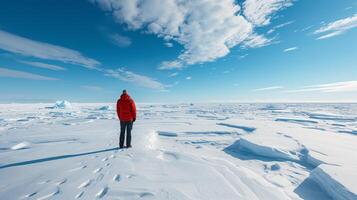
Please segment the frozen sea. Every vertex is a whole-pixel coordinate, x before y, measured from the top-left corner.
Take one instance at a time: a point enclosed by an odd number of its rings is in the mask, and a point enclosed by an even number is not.
[[[0,104],[0,199],[8,200],[17,199],[34,199],[38,200],[51,199],[161,199],[223,200],[243,199],[252,200],[256,199],[273,200],[303,199],[312,200],[320,199],[357,200],[357,104],[247,104],[225,103],[189,104],[138,104],[138,117],[132,132],[132,149],[118,149],[119,124],[113,104],[101,103],[84,104],[80,103],[58,102],[54,104]]]

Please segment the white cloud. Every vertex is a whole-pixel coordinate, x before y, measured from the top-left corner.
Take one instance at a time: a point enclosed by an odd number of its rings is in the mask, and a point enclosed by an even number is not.
[[[173,47],[173,43],[169,42],[165,42],[167,43],[164,43],[166,47],[170,47],[169,48]]]
[[[115,44],[120,47],[126,47],[130,46],[132,42],[130,38],[125,36],[123,36],[119,34],[113,34],[109,36],[110,38],[113,42]]]
[[[295,22],[293,21],[290,21],[283,23],[275,26],[266,33],[269,34],[270,34],[274,32],[278,29],[282,28],[291,24]]]
[[[321,36],[316,39],[318,40],[325,39],[333,37],[339,35],[343,33],[342,31],[334,31],[336,32],[332,32]]]
[[[30,65],[35,67],[47,69],[57,71],[61,71],[66,70],[66,68],[56,65],[49,64],[40,62],[22,61],[19,61],[19,62]]]
[[[301,32],[304,32],[314,27],[315,26],[312,25],[308,26],[304,28],[301,29]]]
[[[27,56],[43,59],[54,60],[78,65],[83,66],[87,68],[94,68],[100,64],[99,62],[93,59],[83,56],[80,52],[70,49],[59,46],[54,45],[47,43],[31,40],[27,38],[19,36],[0,30],[0,49],[10,52]]]
[[[279,10],[291,5],[292,0],[265,0],[263,4],[261,0],[247,0],[244,6],[244,11],[249,21],[242,15],[241,8],[235,0],[197,0],[193,1],[171,0],[90,0],[106,12],[111,13],[117,22],[124,24],[131,30],[142,30],[146,33],[154,34],[164,39],[166,43],[174,41],[182,45],[184,49],[177,59],[163,62],[158,69],[169,69],[182,68],[189,65],[200,63],[213,61],[226,55],[230,52],[230,48],[240,45],[246,48],[252,48],[261,47],[271,43],[271,40],[254,32],[255,26],[261,26],[269,24],[272,15]]]
[[[291,24],[295,22],[296,21],[289,21],[284,23],[283,23],[275,26],[274,29],[277,29],[282,28]]]
[[[55,80],[59,80],[60,79],[49,77],[48,77],[36,74],[20,71],[8,69],[6,68],[0,68],[0,77],[20,78],[24,79],[37,80],[51,80],[51,81]]]
[[[185,80],[191,80],[193,78],[189,76],[185,78],[187,79]]]
[[[285,88],[282,86],[272,86],[270,87],[260,88],[252,90],[256,92],[257,91],[268,91],[281,89]]]
[[[247,54],[242,54],[244,55],[240,55],[239,58],[239,59],[243,59],[249,55]]]
[[[315,92],[313,91],[320,92],[330,93],[335,92],[348,92],[357,91],[357,81],[345,81],[343,82],[337,82],[333,83],[323,84],[316,85],[306,86],[301,89],[295,90],[291,90],[285,92]]]
[[[177,72],[176,72],[169,74],[168,78],[169,77],[173,77],[178,75],[180,73]]]
[[[272,41],[272,39],[269,39],[261,35],[254,34],[250,36],[244,41],[242,46],[245,48],[257,48],[269,45]]]
[[[166,88],[166,86],[158,81],[150,77],[142,75],[137,74],[133,72],[127,70],[123,68],[119,68],[115,70],[108,69],[110,70],[105,70],[105,76],[113,77],[123,81],[132,83],[136,85],[148,88],[155,89],[159,89],[161,90]]]
[[[297,47],[292,47],[284,49],[284,52],[288,52],[297,50],[299,48]]]
[[[83,88],[87,90],[94,91],[101,91],[104,89],[102,87],[90,85],[82,85],[81,88]]]
[[[270,22],[273,14],[280,10],[293,5],[293,0],[246,0],[243,4],[244,9],[243,13],[250,22],[257,26],[261,26],[268,25]]]
[[[166,69],[180,69],[184,67],[182,63],[183,62],[177,61],[164,61],[164,63],[163,61],[159,67],[159,69],[163,70]]]
[[[317,40],[330,38],[341,34],[353,28],[357,27],[357,14],[353,15],[355,16],[349,17],[335,21],[323,26],[314,32],[314,34],[324,34],[316,39],[319,39]]]

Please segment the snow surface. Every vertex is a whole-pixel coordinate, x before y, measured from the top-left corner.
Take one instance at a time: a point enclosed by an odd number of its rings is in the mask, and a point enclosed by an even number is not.
[[[64,101],[54,105],[48,104],[0,104],[0,199],[200,199],[283,199],[309,199],[357,199],[357,138],[355,133],[357,129],[357,104],[178,104],[138,104],[138,117],[133,129],[133,149],[118,149],[119,124],[116,118],[114,104],[87,104],[69,103]]]

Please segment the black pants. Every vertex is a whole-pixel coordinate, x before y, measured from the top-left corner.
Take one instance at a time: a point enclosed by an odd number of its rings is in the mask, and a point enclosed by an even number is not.
[[[133,124],[134,123],[130,121],[128,122],[120,121],[121,130],[120,132],[120,136],[119,147],[121,148],[125,147],[124,146],[125,130],[126,132],[126,145],[127,147],[131,147],[131,132]]]

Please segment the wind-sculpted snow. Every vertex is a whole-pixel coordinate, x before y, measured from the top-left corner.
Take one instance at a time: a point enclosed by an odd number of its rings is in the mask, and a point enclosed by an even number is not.
[[[71,103],[71,107],[54,108],[53,104],[0,104],[0,199],[166,199],[202,199],[206,200],[227,199],[269,199],[293,200],[302,199],[356,199],[357,161],[356,133],[357,127],[357,104],[241,104],[227,103],[197,104],[137,104],[138,116],[133,129],[133,149],[118,149],[119,124],[115,110],[115,104],[96,103],[92,104]]]
[[[246,132],[252,132],[256,130],[256,128],[255,127],[251,127],[247,126],[238,125],[223,123],[217,123],[217,125],[219,125],[228,127],[240,129]]]
[[[303,124],[308,123],[316,124],[319,122],[312,120],[304,119],[300,119],[284,118],[278,118],[274,121],[288,122],[295,123],[299,123]]]
[[[311,175],[313,180],[314,180],[323,187],[330,196],[337,200],[353,200],[357,199],[357,195],[356,180],[354,179],[357,175],[356,166],[344,167],[323,164],[313,170]]]
[[[260,143],[251,141],[248,139],[241,138],[239,141],[239,147],[241,151],[248,151],[257,155],[265,157],[270,158],[281,160],[293,161],[297,161],[299,160],[299,156],[295,153],[296,151],[290,151],[290,149],[279,148],[272,146],[268,146],[260,145],[258,144]],[[263,138],[263,140],[265,139],[269,139],[267,138]],[[291,142],[289,141],[284,141],[287,142]]]

